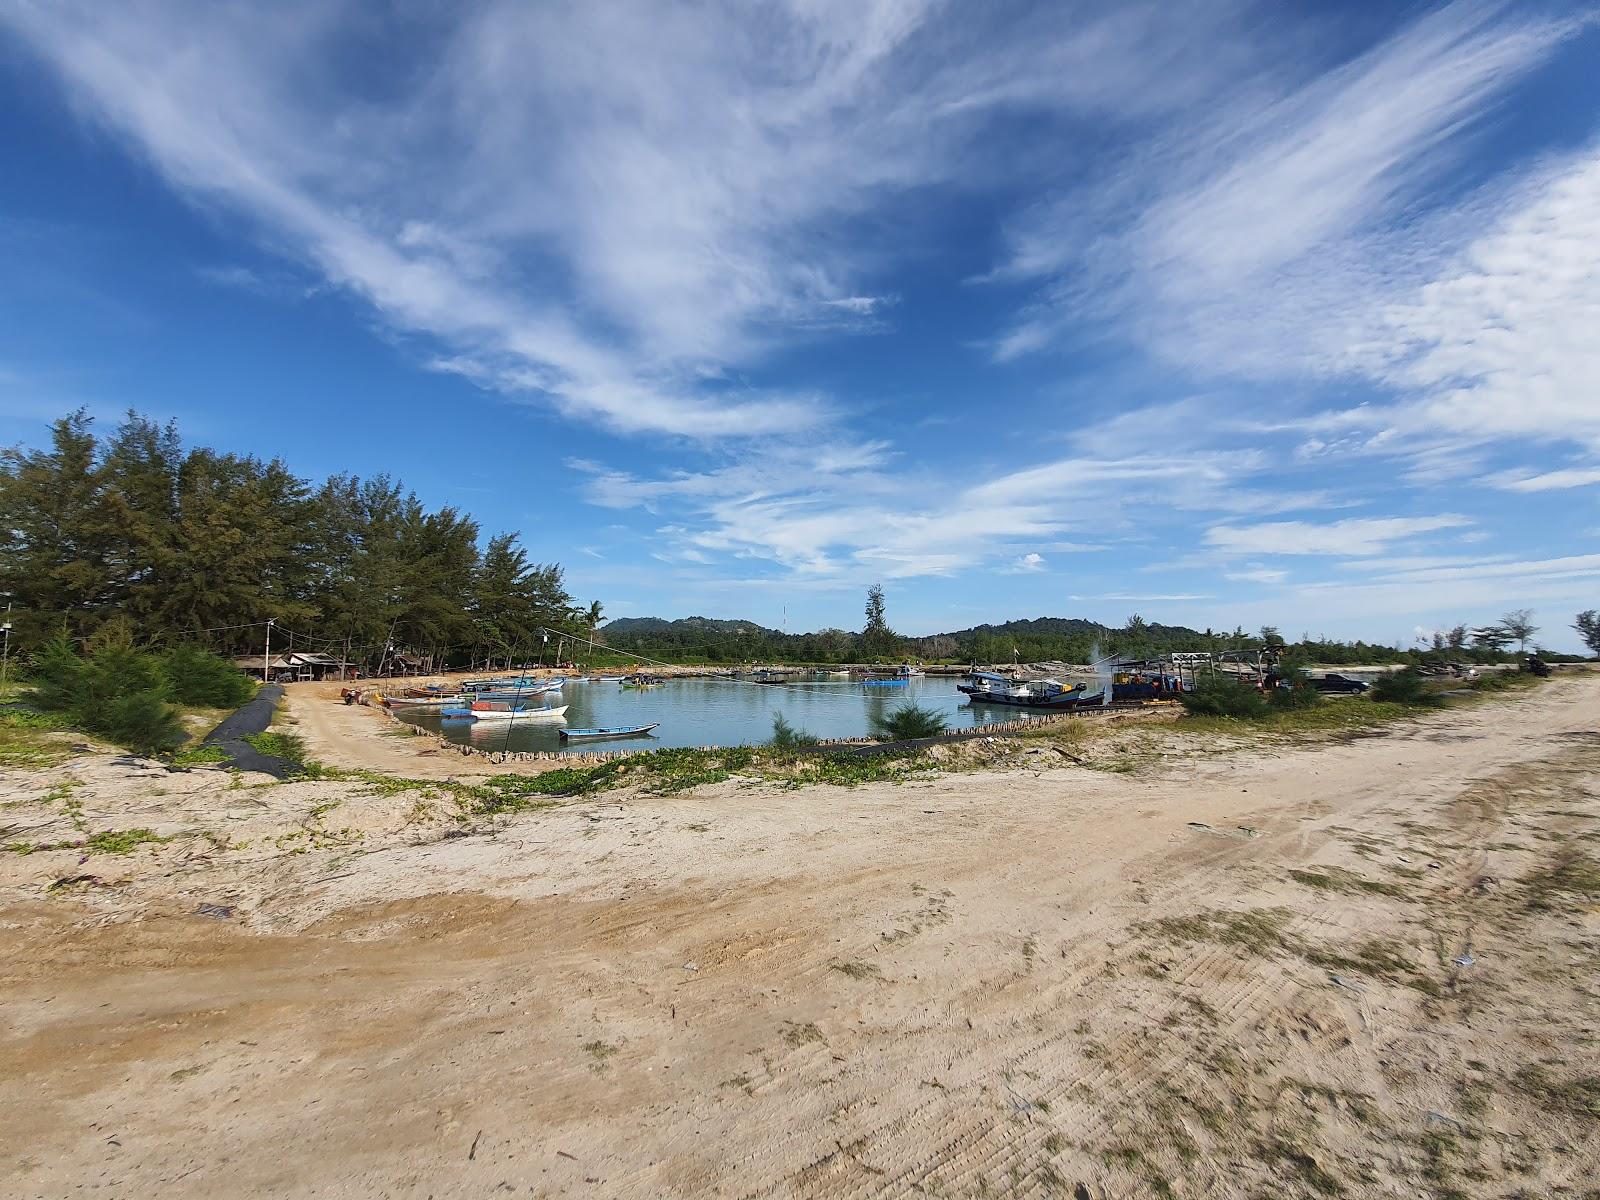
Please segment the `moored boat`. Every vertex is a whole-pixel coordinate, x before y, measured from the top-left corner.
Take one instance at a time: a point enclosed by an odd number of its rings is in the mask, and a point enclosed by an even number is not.
[[[564,728],[558,731],[561,739],[566,741],[587,740],[596,740],[645,736],[651,733],[661,723],[658,722],[644,725],[628,727],[598,728]]]
[[[474,718],[479,721],[563,720],[568,706],[538,707],[527,706],[523,707],[473,704],[471,712]]]
[[[1053,709],[1070,709],[1080,707],[1097,707],[1104,703],[1105,695],[1103,690],[1092,695],[1085,694],[1085,684],[1079,683],[1068,686],[1054,679],[1019,681],[988,672],[973,672],[966,677],[968,681],[958,685],[958,690],[969,697],[969,702],[1004,706]]]

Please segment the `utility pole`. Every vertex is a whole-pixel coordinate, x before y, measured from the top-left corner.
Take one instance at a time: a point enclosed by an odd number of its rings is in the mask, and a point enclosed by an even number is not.
[[[9,647],[9,637],[12,626],[10,616],[12,605],[8,602],[5,619],[0,625],[0,634],[3,634],[3,649],[0,649],[0,687],[5,684],[8,677]]]
[[[270,682],[270,655],[271,635],[274,619],[268,618],[266,624],[266,630],[265,647],[263,663],[263,684]]]

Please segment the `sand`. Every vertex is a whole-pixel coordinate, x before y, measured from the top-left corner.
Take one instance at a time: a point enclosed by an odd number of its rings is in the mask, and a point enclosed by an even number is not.
[[[1021,1196],[1577,1196],[1593,1185],[1600,1086],[1597,895],[1586,872],[1600,848],[1600,678],[1589,676],[1339,742],[1149,760],[1120,773],[1061,766],[1054,752],[1007,752],[993,769],[848,790],[727,783],[670,798],[618,793],[461,829],[446,795],[327,782],[271,783],[86,754],[50,771],[0,773],[4,842],[63,840],[72,830],[143,827],[173,839],[123,855],[0,854],[0,1193],[9,1196]],[[354,737],[364,716],[330,703],[318,738]]]

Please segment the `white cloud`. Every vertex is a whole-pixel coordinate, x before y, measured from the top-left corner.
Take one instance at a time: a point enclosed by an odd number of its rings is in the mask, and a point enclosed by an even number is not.
[[[1010,569],[1012,573],[1035,573],[1043,571],[1046,565],[1046,560],[1038,552],[1029,552],[1015,559]]]
[[[1288,572],[1282,569],[1270,568],[1258,563],[1251,563],[1244,569],[1224,572],[1224,577],[1231,581],[1267,584],[1280,584],[1288,578]]]
[[[1600,467],[1570,468],[1532,475],[1516,472],[1500,474],[1489,481],[1493,486],[1502,490],[1517,492],[1539,492],[1582,487],[1600,484]]]
[[[1352,556],[1382,554],[1391,542],[1430,532],[1471,525],[1469,518],[1453,515],[1414,518],[1372,518],[1350,519],[1322,525],[1298,521],[1265,523],[1253,526],[1214,526],[1207,530],[1205,540],[1209,545],[1225,553],[1295,555],[1343,555]]]
[[[624,431],[710,439],[810,431],[835,415],[816,396],[731,387],[732,374],[785,340],[879,320],[890,299],[866,287],[891,254],[873,229],[847,234],[853,219],[883,222],[902,191],[981,177],[1011,152],[983,136],[998,114],[1150,114],[1188,101],[1198,78],[1224,69],[1212,56],[1172,69],[1189,40],[1155,3],[1134,3],[1097,18],[1073,12],[954,14],[919,0],[730,5],[527,4],[506,0],[418,14],[409,44],[338,4],[211,5],[198,0],[140,0],[113,7],[69,2],[5,7],[0,18],[58,74],[82,114],[120,137],[184,195],[246,216],[270,248],[285,251],[372,304],[392,327],[436,342],[433,365],[508,394],[541,397],[572,418]],[[381,63],[382,87],[366,86],[359,63]]]
[[[1244,75],[1123,169],[1038,208],[1014,229],[1012,254],[1000,275],[1051,279],[1046,303],[1015,328],[1001,347],[1001,358],[1053,344],[1066,321],[1103,313],[1176,362],[1269,375],[1343,357],[1355,297],[1368,295],[1399,267],[1414,279],[1410,257],[1392,242],[1380,248],[1366,241],[1452,163],[1466,125],[1573,30],[1567,25],[1498,19],[1493,6],[1465,1],[1440,8],[1346,64],[1323,73],[1256,68]]]

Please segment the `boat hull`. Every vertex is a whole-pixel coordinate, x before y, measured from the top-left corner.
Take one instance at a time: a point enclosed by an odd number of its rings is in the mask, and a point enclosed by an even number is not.
[[[559,735],[564,741],[589,741],[647,736],[660,724],[658,722],[642,726],[604,729],[561,729]]]
[[[959,690],[968,696],[970,703],[1047,710],[1069,710],[1080,707],[1093,708],[1103,706],[1106,694],[1102,691],[1088,696],[1081,691],[1068,692],[1050,696],[1018,696],[1000,692],[987,692],[979,688],[960,686]]]

